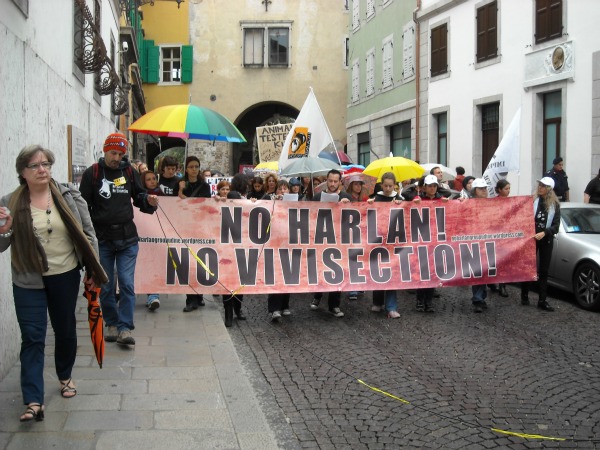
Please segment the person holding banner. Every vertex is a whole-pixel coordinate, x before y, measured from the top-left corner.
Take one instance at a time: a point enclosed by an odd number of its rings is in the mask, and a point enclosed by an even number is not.
[[[508,198],[510,194],[511,187],[509,182],[505,179],[502,179],[497,182],[495,189],[496,195],[497,193],[497,198],[504,199]],[[506,284],[500,283],[498,286],[498,292],[500,296],[505,298],[510,297],[506,289]]]
[[[341,190],[341,172],[335,169],[333,169],[328,172],[326,180],[327,182],[326,190],[328,194],[337,194],[339,203],[349,203],[351,200],[350,196],[345,191]],[[344,317],[344,314],[339,307],[341,303],[341,292],[337,291],[338,292],[328,292],[328,311],[335,317],[340,318]],[[320,303],[324,293],[315,293],[310,306],[311,310],[318,310]],[[319,192],[312,197],[312,201],[320,202],[323,193]]]
[[[230,182],[226,180],[221,180],[217,185],[217,194],[219,197],[226,198],[231,190],[231,184]]]
[[[254,198],[255,199],[260,199],[265,195],[264,186],[264,181],[261,176],[254,176],[250,183],[252,187],[251,191],[247,195],[248,199]]]
[[[277,189],[277,185],[278,179],[276,175],[272,173],[271,173],[266,176],[265,181],[265,190],[264,188],[265,194],[263,195],[263,199],[266,195],[269,195],[272,199],[275,194]]]
[[[398,205],[402,202],[402,196],[395,190],[396,184],[396,180],[395,175],[391,172],[385,172],[381,178],[381,191],[376,193],[374,197],[367,200],[368,203],[379,202],[386,202]],[[373,304],[370,311],[376,312],[380,312],[384,303],[388,318],[395,319],[401,317],[397,310],[397,294],[396,290],[378,290],[373,292]]]
[[[422,188],[419,196],[415,197],[413,201],[416,203],[420,203],[422,201],[448,201],[448,197],[443,197],[438,191],[439,186],[438,179],[435,175],[431,174],[422,179]],[[417,300],[416,307],[417,311],[432,313],[434,312],[433,303],[433,299],[435,291],[435,288],[424,288],[416,290]]]
[[[472,296],[473,311],[476,313],[480,313],[489,307],[486,302],[487,294],[487,284],[481,284],[479,285],[472,285],[472,291],[473,297]],[[483,178],[475,178],[472,183],[472,199],[479,199],[488,198],[488,188],[487,184]]]
[[[232,295],[223,295],[222,297],[225,313],[225,327],[231,327],[233,323],[233,316],[235,311],[235,313],[237,320],[246,320],[246,318],[243,314],[241,309],[243,300],[243,295],[239,294],[235,294],[232,290]],[[232,178],[230,186],[230,190],[226,198],[217,194],[214,197],[216,201],[225,201],[229,199],[239,200],[246,199],[248,187],[248,178],[245,174],[239,173]]]
[[[187,156],[185,163],[185,172],[183,178],[178,184],[177,195],[182,199],[189,198],[211,198],[211,192],[210,186],[200,174],[200,160],[195,156]],[[197,309],[201,306],[205,306],[203,294],[186,294],[186,302],[182,312],[190,312]]]
[[[555,184],[553,179],[549,177],[542,177],[538,182],[537,190],[534,199],[533,206],[535,229],[536,250],[538,274],[538,284],[539,294],[537,308],[550,312],[554,311],[547,301],[547,285],[549,268],[553,247],[554,235],[558,232],[560,224],[560,204],[556,195],[553,190]],[[521,305],[529,305],[529,301],[528,294],[530,283],[526,282],[521,284]]]

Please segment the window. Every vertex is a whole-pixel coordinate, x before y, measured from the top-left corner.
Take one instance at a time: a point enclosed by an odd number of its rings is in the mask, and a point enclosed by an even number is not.
[[[360,4],[359,0],[353,0],[352,9],[352,27],[353,31],[357,30],[360,26]]]
[[[384,89],[393,86],[393,37],[390,36],[384,40],[383,44],[382,55],[383,60],[382,81],[382,86]]]
[[[497,2],[495,1],[477,9],[476,19],[477,23],[477,39],[476,60],[479,62],[497,57]]]
[[[101,4],[100,0],[94,0],[94,20],[96,29],[101,33]],[[99,89],[100,87],[100,75],[99,71],[94,73],[94,98],[99,104],[101,101]],[[112,54],[111,56],[113,64],[116,70],[116,62]]]
[[[562,0],[535,0],[535,43],[538,44],[560,37],[563,31],[563,9]]]
[[[366,167],[370,162],[370,150],[371,152],[369,132],[359,133],[357,137],[358,149],[358,164],[362,165]]]
[[[447,161],[448,157],[447,152],[447,113],[441,113],[435,115],[436,123],[437,124],[436,129],[437,134],[436,138],[437,146],[437,163],[448,166]]]
[[[447,24],[444,24],[432,29],[431,36],[431,77],[446,73],[447,73]]]
[[[367,19],[369,19],[375,15],[375,0],[367,0],[367,8],[366,15]]]
[[[290,64],[290,36],[291,24],[273,26],[262,23],[256,24],[243,25],[243,63],[245,67],[288,67]]]
[[[374,95],[375,91],[375,56],[374,49],[372,49],[367,53],[366,62],[366,97]]]
[[[395,125],[390,128],[390,149],[394,156],[400,156],[411,159],[411,121],[407,121],[399,124]]]
[[[543,99],[543,168],[542,173],[544,173],[552,168],[552,163],[553,159],[561,155],[561,126],[562,104],[561,91],[555,91],[555,92],[544,94]]]
[[[77,3],[77,0],[74,0],[73,22],[74,28],[73,39],[73,73],[82,84],[85,84],[83,57],[83,51],[85,43],[84,38],[84,17],[80,7]]]
[[[349,44],[349,37],[345,36],[344,39],[343,44],[344,48],[343,61],[343,67],[348,69],[349,65],[349,59],[350,55]]]
[[[161,46],[161,60],[160,64],[161,68],[161,83],[181,83],[181,47],[179,46],[173,47]]]
[[[359,64],[358,60],[355,60],[352,66],[352,97],[351,99],[352,103],[358,102],[360,98],[359,92],[360,84],[360,77]]]
[[[495,152],[499,144],[499,103],[491,103],[493,104],[481,105],[481,122],[482,144],[482,167],[486,169]]]

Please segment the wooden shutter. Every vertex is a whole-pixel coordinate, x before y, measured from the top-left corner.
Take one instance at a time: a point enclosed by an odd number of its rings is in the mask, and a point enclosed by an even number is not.
[[[158,83],[160,80],[159,71],[160,67],[160,63],[159,52],[160,50],[158,46],[147,46],[147,78],[145,81],[148,83]]]
[[[355,61],[352,67],[352,103],[358,102],[360,97],[359,95],[360,77],[359,69],[359,65],[358,61]]]
[[[403,37],[403,78],[406,79],[411,77],[415,75],[414,64],[414,55],[415,27],[412,23],[404,28]]]
[[[431,76],[442,74],[447,72],[447,23],[433,29],[431,33]]]
[[[536,25],[535,42],[538,43],[544,42],[561,36],[563,28],[562,21],[562,0],[536,0]]]
[[[375,56],[374,51],[370,51],[367,55],[366,62],[366,97],[373,95],[375,91]]]
[[[477,63],[497,56],[497,2],[493,2],[483,7],[482,7],[477,10],[477,52],[476,57]]]
[[[183,45],[182,48],[181,75],[181,83],[191,83],[193,79],[193,46],[189,45]]]
[[[393,42],[391,39],[384,42],[383,47],[383,62],[382,85],[385,89],[393,84]]]

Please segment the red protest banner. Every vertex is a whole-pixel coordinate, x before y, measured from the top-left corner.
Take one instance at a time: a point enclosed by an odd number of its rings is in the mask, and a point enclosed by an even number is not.
[[[242,293],[313,292],[418,288],[526,281],[535,279],[536,268],[532,201],[530,197],[439,202],[372,203],[337,203],[230,200],[220,203],[213,199],[161,197],[159,210],[155,215],[137,214],[135,220],[141,240],[136,271],[136,292],[222,294],[234,291]]]

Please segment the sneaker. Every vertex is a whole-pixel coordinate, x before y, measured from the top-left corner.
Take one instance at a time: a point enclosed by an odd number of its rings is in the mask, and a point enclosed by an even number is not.
[[[332,309],[329,312],[335,317],[339,318],[344,317],[344,313],[338,308],[337,307]]]
[[[316,298],[314,298],[310,306],[311,310],[315,310],[319,308],[319,305],[321,300]]]
[[[104,337],[105,342],[116,342],[117,340],[118,335],[118,331],[116,326],[108,326],[107,330]]]
[[[426,305],[424,308],[424,312],[429,313],[433,313],[435,312],[433,306],[431,305]]]
[[[279,311],[275,311],[272,313],[271,320],[271,321],[276,322],[281,318],[281,313]]]
[[[373,305],[372,307],[371,305],[371,312],[380,312],[382,311],[382,307],[377,305]]]
[[[125,329],[120,332],[119,333],[117,340],[118,345],[119,344],[128,345],[135,345],[135,341],[131,334],[130,330]]]
[[[358,296],[359,295],[355,292],[351,293],[350,293],[348,297],[348,300],[353,301],[357,300]]]
[[[420,312],[424,312],[425,310],[425,306],[423,302],[419,302],[419,300],[416,305],[416,310]]]
[[[285,309],[282,311],[282,315],[285,316],[289,316],[291,315],[291,311],[289,309]]]
[[[483,308],[480,302],[473,304],[473,311],[476,313],[481,313],[483,312]]]
[[[395,319],[400,318],[400,314],[396,311],[389,311],[387,317],[391,319]]]
[[[538,308],[548,312],[553,312],[554,310],[555,309],[551,306],[549,304],[547,301],[539,301],[537,306]]]
[[[158,309],[160,307],[160,303],[159,299],[155,298],[156,299],[151,300],[148,305],[147,305],[150,311],[154,311]]]

